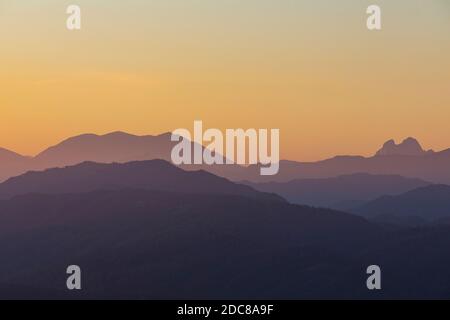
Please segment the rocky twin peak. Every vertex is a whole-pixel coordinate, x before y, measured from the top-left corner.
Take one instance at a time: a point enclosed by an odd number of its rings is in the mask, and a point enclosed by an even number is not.
[[[383,147],[377,151],[376,156],[391,156],[395,155],[412,156],[416,156],[428,154],[434,152],[431,150],[427,151],[423,149],[419,142],[414,138],[408,137],[399,144],[396,144],[394,140],[390,140],[384,143]]]

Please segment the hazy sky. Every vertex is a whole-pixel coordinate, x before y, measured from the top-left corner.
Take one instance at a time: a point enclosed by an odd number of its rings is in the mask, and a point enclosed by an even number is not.
[[[339,154],[371,154],[388,138],[402,139],[410,135],[418,138],[426,148],[442,149],[450,146],[450,0],[206,0],[72,0],[0,0],[0,146],[24,154],[32,154],[69,136],[89,132],[101,134],[118,130],[139,134],[155,134],[179,128],[192,128],[193,120],[203,120],[204,127],[229,128],[281,128],[281,157],[299,160],[315,160]],[[371,4],[380,4],[383,15],[383,31],[371,32],[366,29],[366,7]],[[69,4],[79,4],[82,10],[82,31],[66,30],[66,9]]]

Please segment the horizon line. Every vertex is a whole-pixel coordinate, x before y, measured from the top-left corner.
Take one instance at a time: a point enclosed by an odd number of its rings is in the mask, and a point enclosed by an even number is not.
[[[115,130],[113,131],[109,131],[103,134],[90,132],[73,135],[61,140],[55,144],[49,146],[44,148],[40,151],[32,155],[23,154],[11,149],[0,146],[0,151],[8,152],[20,157],[32,159],[35,158],[44,152],[63,143],[67,141],[85,136],[105,137],[115,135],[121,135],[140,138],[151,137],[160,137],[165,135],[172,134],[172,132],[168,131],[157,134],[138,134],[132,133],[122,130]],[[354,157],[371,158],[375,156],[378,149],[370,155],[365,156],[360,154],[336,154],[336,155],[319,159],[307,161],[304,161],[296,159],[291,159],[285,158],[279,160],[281,161],[286,161],[304,163],[311,163],[329,160],[338,157]],[[381,148],[388,142],[393,141],[396,146],[400,145],[407,140],[412,139],[416,140],[420,145],[419,139],[415,138],[411,136],[404,138],[401,143],[396,143],[395,139],[390,139],[382,143]],[[423,148],[423,150],[428,152],[431,151],[437,153],[450,149],[450,147],[438,151],[434,151],[434,149],[429,149]]]

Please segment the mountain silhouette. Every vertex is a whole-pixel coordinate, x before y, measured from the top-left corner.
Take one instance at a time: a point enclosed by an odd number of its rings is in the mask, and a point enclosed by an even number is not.
[[[170,141],[171,133],[166,133],[155,136],[150,135],[140,136],[130,134],[118,131],[103,135],[89,134],[85,134],[69,138],[45,150],[34,157],[25,157],[0,149],[0,182],[12,177],[19,175],[32,170],[40,170],[57,167],[61,167],[73,165],[88,161],[103,163],[111,163],[115,162],[122,163],[133,161],[160,159],[170,160],[170,154],[174,143]]]
[[[404,141],[401,145],[401,150],[389,155],[381,156],[380,154],[370,157],[344,155],[336,156],[332,158],[313,162],[301,162],[286,160],[280,160],[280,169],[277,175],[271,176],[260,176],[260,169],[261,165],[252,165],[247,167],[227,166],[212,166],[203,168],[206,170],[234,181],[248,181],[256,183],[281,182],[287,182],[298,179],[312,179],[331,178],[344,175],[351,175],[361,173],[367,173],[373,175],[396,175],[410,178],[414,178],[435,183],[450,184],[450,149],[437,152],[431,151],[425,151],[420,147],[421,152],[412,152],[411,145],[415,145],[415,139],[409,138]]]
[[[68,166],[77,164],[87,161],[106,163],[116,162],[120,163],[143,160],[159,159],[170,160],[170,156],[171,150],[174,144],[170,140],[171,133],[166,133],[155,136],[149,135],[141,136],[133,135],[122,132],[114,132],[103,135],[85,134],[70,138],[58,144],[47,149],[39,154],[34,158],[35,166],[41,169],[64,166]]]
[[[177,298],[263,298],[349,295],[367,291],[360,288],[358,276],[353,279],[346,275],[351,252],[359,252],[382,236],[383,230],[361,218],[336,211],[293,205],[279,201],[268,202],[263,200],[235,195],[209,194],[189,194],[147,190],[121,189],[75,194],[28,194],[0,201],[0,239],[5,245],[0,246],[0,254],[6,263],[0,264],[0,284],[7,283],[7,287],[19,297],[30,295],[28,289],[21,288],[32,287],[37,296],[42,289],[55,290],[44,295],[48,298],[137,298],[154,299]],[[86,270],[83,290],[74,294],[64,288],[67,266],[74,263]],[[0,285],[0,297],[11,295]],[[335,286],[349,290],[336,291]],[[335,280],[328,284],[329,277]]]
[[[287,182],[294,179],[307,179],[328,178],[359,173],[367,173],[375,175],[397,175],[425,180],[434,183],[450,184],[450,149],[438,152],[424,151],[418,142],[414,138],[409,138],[398,145],[389,141],[374,157],[350,156],[337,156],[329,159],[313,162],[300,162],[285,160],[280,160],[280,169],[277,175],[271,176],[260,176],[260,165],[252,165],[247,167],[238,165],[181,165],[184,170],[205,170],[222,177],[235,181],[247,180],[253,182]],[[162,159],[170,161],[171,150],[176,143],[170,140],[171,133],[167,133],[155,136],[138,136],[120,132],[114,132],[104,135],[86,134],[70,138],[44,151],[33,158],[24,158],[20,157],[13,163],[0,159],[0,181],[33,170],[42,170],[48,168],[70,166],[86,161],[90,161],[102,163],[125,162],[156,159]]]
[[[26,170],[30,164],[31,159],[29,157],[23,156],[14,152],[10,151],[6,149],[0,148],[0,181],[12,176],[20,174]]]
[[[340,212],[234,195],[210,194],[190,194],[148,190],[122,189],[73,194],[27,194],[0,201],[0,254],[3,262],[0,266],[0,298],[57,299],[300,299],[315,299],[448,298],[450,273],[450,228],[445,226],[429,228],[389,231],[360,217]],[[366,267],[375,263],[382,266],[384,289],[376,292],[366,289]],[[82,291],[69,291],[65,287],[67,265],[76,264],[82,268],[83,286]]]
[[[26,157],[21,155],[6,149],[2,148],[0,148],[0,161],[4,162],[21,161],[19,160],[29,159]]]
[[[378,152],[377,150],[376,156],[394,156],[398,155],[402,156],[418,156],[433,152],[432,150],[428,151],[423,150],[420,144],[416,139],[409,137],[401,142],[400,144],[396,144],[394,140],[388,140]]]
[[[185,171],[163,160],[149,160],[124,163],[103,163],[85,162],[72,166],[28,173],[10,179],[0,185],[0,254],[3,262],[0,266],[0,298],[33,299],[324,299],[447,298],[450,287],[445,279],[450,279],[450,228],[446,223],[419,228],[389,228],[373,220],[340,211],[292,204],[275,195],[257,191],[248,186],[238,184],[204,171]],[[441,206],[447,205],[450,186],[427,186],[409,192],[415,200],[423,193],[433,194],[424,201],[429,206],[431,202]],[[367,290],[365,268],[375,263],[382,266],[384,283],[390,284],[378,292]],[[67,265],[80,265],[83,276],[83,291],[68,291],[65,286]],[[359,178],[386,183],[389,179],[401,186],[401,177],[369,177],[363,174]],[[358,175],[339,179],[359,179]]]
[[[103,189],[140,188],[150,190],[162,190],[174,192],[233,194],[277,201],[285,201],[279,196],[259,192],[248,186],[234,183],[224,178],[218,177],[206,171],[185,171],[163,160],[150,160],[124,163],[105,164],[90,162],[85,162],[71,167],[48,169],[44,171],[31,171],[19,176],[10,179],[0,184],[0,200],[17,195],[31,193],[63,193],[86,192]]]
[[[280,195],[289,201],[294,203],[345,210],[375,199],[384,195],[391,195],[400,194],[410,190],[431,184],[423,180],[392,175],[375,175],[360,173],[359,174],[345,175],[331,178],[313,179],[298,179],[283,183],[272,182],[268,183],[245,183],[261,191],[275,193]]]
[[[400,175],[400,176],[420,179],[434,183],[450,184],[450,149],[447,150],[416,156],[399,155],[366,157],[358,156],[337,156],[333,158],[315,162],[299,162],[284,160],[280,161],[280,169],[278,174],[274,176],[259,176],[259,166],[249,166],[244,172],[238,171],[227,176],[230,180],[246,180],[254,182],[286,182],[296,179],[305,179],[326,178],[359,173],[367,173],[375,175]]]
[[[171,141],[171,133],[165,133],[155,136],[149,135],[139,136],[118,131],[103,135],[89,134],[84,134],[69,138],[45,150],[34,157],[27,158],[10,152],[3,157],[0,148],[0,182],[12,177],[22,174],[28,171],[42,170],[50,168],[70,166],[89,161],[101,163],[124,163],[134,161],[160,159],[171,161],[171,153],[172,149],[178,142]],[[224,177],[236,175],[236,172],[241,172],[246,169],[238,165],[229,166],[187,165],[180,165],[181,168],[192,171],[206,170]],[[193,141],[191,147],[193,148],[195,144]]]
[[[358,213],[371,218],[377,218],[392,219],[396,217],[403,217],[420,218],[426,221],[436,220],[441,218],[450,217],[450,186],[446,185],[431,185],[412,190],[402,194],[393,196],[384,196],[356,208],[352,212]]]

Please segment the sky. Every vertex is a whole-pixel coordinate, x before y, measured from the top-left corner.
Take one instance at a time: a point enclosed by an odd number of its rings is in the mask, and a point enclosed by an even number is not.
[[[280,128],[280,158],[305,161],[319,160],[339,154],[371,155],[388,139],[399,141],[409,136],[415,137],[428,149],[442,150],[450,147],[450,1],[444,0],[200,0],[0,0],[0,147],[30,156],[68,137],[84,133],[102,134],[118,130],[136,134],[158,134],[180,128],[192,129],[194,120],[202,120],[205,128]],[[366,28],[366,7],[376,3],[382,8],[382,31],[371,31]],[[82,29],[77,31],[66,30],[66,8],[71,4],[80,5],[82,14]]]

